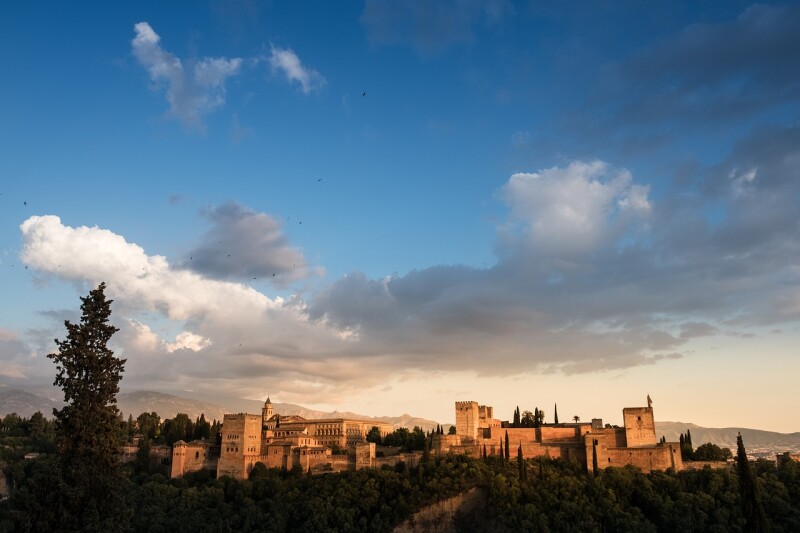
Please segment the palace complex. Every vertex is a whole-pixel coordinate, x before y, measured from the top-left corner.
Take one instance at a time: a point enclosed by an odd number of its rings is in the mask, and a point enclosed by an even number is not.
[[[648,396],[648,407],[631,407],[623,409],[624,428],[604,426],[601,419],[593,419],[588,423],[541,424],[530,428],[514,427],[493,417],[493,408],[473,401],[455,402],[456,433],[452,435],[434,435],[433,448],[436,454],[450,453],[465,454],[475,457],[502,455],[507,438],[511,449],[515,454],[521,446],[524,459],[543,456],[579,461],[590,472],[612,466],[632,465],[644,471],[674,469],[680,471],[683,467],[679,442],[659,442],[656,436],[653,409]]]
[[[215,470],[218,476],[226,475],[245,480],[254,465],[259,462],[270,468],[274,467],[288,469],[298,466],[305,471],[327,471],[395,463],[399,460],[415,462],[420,458],[412,454],[382,458],[376,458],[376,445],[365,440],[371,428],[377,427],[382,437],[395,430],[391,424],[369,421],[338,418],[308,420],[299,416],[282,416],[274,412],[272,403],[268,397],[260,414],[224,414],[220,442],[203,441],[175,442],[172,453],[171,477],[202,469]],[[474,457],[503,455],[507,445],[516,454],[520,446],[524,459],[543,456],[580,462],[590,472],[612,466],[632,465],[644,471],[673,469],[680,471],[683,467],[679,442],[659,442],[656,436],[653,410],[648,396],[648,407],[623,408],[624,427],[605,426],[599,418],[587,423],[540,424],[536,427],[516,427],[493,417],[493,408],[473,401],[460,401],[455,403],[456,434],[432,434],[429,442],[433,454],[465,454]]]

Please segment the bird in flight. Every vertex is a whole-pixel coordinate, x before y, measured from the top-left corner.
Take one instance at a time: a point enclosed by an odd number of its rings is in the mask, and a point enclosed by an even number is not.
[[[365,91],[362,93],[362,97],[363,97],[367,95],[367,91]]]
[[[317,181],[318,182],[322,182],[323,180],[322,178],[318,178]]]
[[[23,205],[27,206],[27,201],[23,201]]]

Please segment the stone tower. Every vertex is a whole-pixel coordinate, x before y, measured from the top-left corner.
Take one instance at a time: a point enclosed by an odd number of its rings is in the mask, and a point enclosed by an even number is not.
[[[264,407],[262,409],[262,427],[266,427],[269,420],[274,414],[273,406],[269,397],[265,401]]]
[[[456,434],[462,437],[474,439],[477,438],[478,431],[479,411],[478,403],[473,401],[459,401],[455,403],[456,425]]]

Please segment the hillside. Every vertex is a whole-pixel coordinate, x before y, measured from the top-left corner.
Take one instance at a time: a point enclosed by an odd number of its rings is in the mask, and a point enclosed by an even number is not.
[[[745,445],[749,453],[755,453],[760,450],[776,452],[777,451],[800,450],[800,432],[788,433],[789,434],[739,427],[717,428],[707,428],[690,423],[678,422],[656,422],[656,430],[657,436],[665,436],[668,441],[679,441],[680,434],[690,430],[694,447],[708,442],[735,450],[737,436],[740,432]]]

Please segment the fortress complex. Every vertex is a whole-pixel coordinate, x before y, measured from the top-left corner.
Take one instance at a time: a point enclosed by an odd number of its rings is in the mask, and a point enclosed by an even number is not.
[[[261,415],[249,414],[224,414],[221,441],[217,454],[213,454],[206,444],[180,441],[174,444],[171,477],[178,477],[188,472],[201,469],[214,469],[213,461],[218,457],[216,464],[217,477],[225,475],[245,480],[253,466],[259,461],[269,468],[275,467],[289,469],[299,465],[304,470],[325,468],[332,464],[334,451],[343,451],[355,456],[355,466],[372,466],[375,456],[375,445],[366,442],[366,436],[372,427],[378,427],[382,437],[395,430],[391,424],[373,421],[355,420],[341,418],[308,420],[299,416],[284,416],[274,413],[272,402],[267,398]]]
[[[529,428],[510,427],[505,423],[493,417],[493,408],[473,401],[460,401],[455,403],[456,434],[452,435],[434,435],[433,446],[434,454],[459,453],[477,457],[493,455],[498,456],[503,454],[507,435],[511,454],[515,456],[521,445],[524,458],[544,456],[579,461],[591,472],[611,466],[631,465],[645,471],[673,469],[680,471],[683,467],[679,442],[658,442],[655,431],[653,409],[648,396],[648,407],[631,407],[623,409],[624,428],[604,426],[601,419],[594,419],[588,423],[541,424],[537,427]]]

